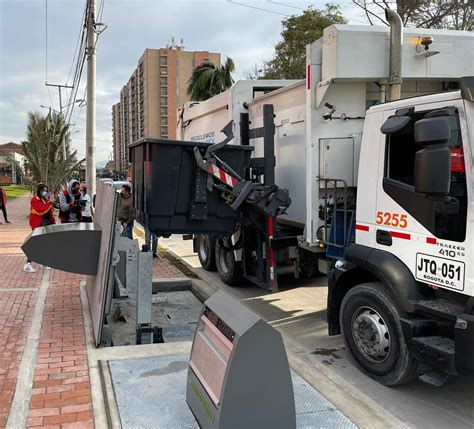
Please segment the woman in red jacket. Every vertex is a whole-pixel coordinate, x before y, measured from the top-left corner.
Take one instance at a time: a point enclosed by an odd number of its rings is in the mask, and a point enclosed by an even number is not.
[[[30,213],[29,222],[32,230],[39,227],[51,225],[56,223],[53,211],[53,203],[49,199],[49,191],[47,186],[43,184],[39,184],[36,192],[33,196],[30,203]],[[36,271],[33,267],[30,260],[27,260],[23,270],[31,273]]]

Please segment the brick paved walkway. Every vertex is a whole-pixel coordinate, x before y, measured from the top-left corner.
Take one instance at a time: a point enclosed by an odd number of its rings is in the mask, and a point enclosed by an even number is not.
[[[37,264],[33,264],[37,273],[24,273],[22,269],[26,259],[20,248],[22,243],[31,230],[28,225],[29,197],[21,197],[9,202],[8,209],[11,225],[0,225],[0,324],[2,333],[0,340],[0,427],[6,426],[15,392],[19,368],[25,347],[34,347],[38,350],[35,359],[34,377],[30,386],[29,416],[12,415],[9,422],[14,428],[18,422],[26,422],[29,428],[37,426],[59,428],[78,427],[82,428],[93,427],[92,418],[92,408],[81,303],[79,297],[81,276],[54,270],[49,273],[49,284],[45,302],[39,343],[27,342],[31,319],[45,270]]]
[[[0,428],[8,426],[14,428],[23,426],[57,428],[93,428],[93,409],[83,314],[80,297],[80,284],[85,277],[56,270],[46,271],[35,262],[36,273],[25,273],[21,270],[27,259],[19,248],[31,230],[28,224],[29,197],[21,197],[8,202],[10,225],[0,224]],[[154,277],[183,277],[182,273],[165,259],[161,258],[153,262]],[[38,309],[42,309],[36,324],[30,323]],[[30,379],[21,376],[31,371]],[[26,366],[27,359],[31,359],[31,366]]]

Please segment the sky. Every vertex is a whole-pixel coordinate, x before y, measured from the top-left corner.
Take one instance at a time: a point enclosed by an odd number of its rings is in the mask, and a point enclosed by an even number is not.
[[[242,79],[253,64],[272,57],[276,43],[280,40],[281,22],[285,15],[297,14],[310,5],[323,9],[326,0],[307,1],[302,0],[175,0],[97,0],[98,9],[102,5],[101,21],[108,26],[97,41],[96,114],[96,160],[102,164],[112,157],[112,135],[111,106],[118,102],[121,89],[137,66],[138,60],[145,49],[165,47],[173,36],[178,41],[183,37],[186,50],[205,50],[231,57],[236,65],[235,80]],[[77,41],[81,30],[83,12],[86,0],[0,0],[0,144],[12,141],[18,143],[25,139],[28,112],[48,113],[44,106],[59,110],[58,88],[46,87],[44,83],[72,85],[71,73]],[[72,147],[77,149],[79,158],[85,157],[86,136],[85,131],[86,108],[77,103],[71,119]],[[367,22],[360,11],[348,0],[334,1],[340,5],[344,15],[355,25]],[[85,66],[77,98],[85,98],[86,70]],[[69,94],[65,88],[62,92],[63,107],[68,102]]]

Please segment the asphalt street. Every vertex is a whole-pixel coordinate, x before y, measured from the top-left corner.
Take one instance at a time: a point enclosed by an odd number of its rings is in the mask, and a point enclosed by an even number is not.
[[[229,287],[222,282],[216,272],[208,272],[201,268],[199,261],[192,249],[192,241],[183,241],[179,235],[166,239],[160,239],[160,244],[188,263],[203,280],[215,288],[221,288],[243,301],[250,307],[283,333],[299,344],[304,349],[307,359],[321,363],[330,371],[339,375],[347,382],[375,401],[383,408],[410,427],[423,428],[474,428],[474,377],[464,377],[450,376],[442,387],[437,387],[418,381],[395,387],[386,387],[379,384],[358,370],[352,362],[345,349],[341,336],[329,337],[327,333],[326,316],[327,278],[323,276],[296,280],[291,276],[279,277],[280,289],[278,293],[270,293],[250,283],[237,287]]]

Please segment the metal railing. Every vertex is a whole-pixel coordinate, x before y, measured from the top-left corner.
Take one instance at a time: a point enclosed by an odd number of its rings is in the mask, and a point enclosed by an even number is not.
[[[347,244],[348,233],[347,216],[348,212],[347,207],[347,182],[342,179],[329,178],[317,177],[317,180],[324,183],[324,206],[323,210],[324,216],[324,240],[320,240],[325,244],[339,248],[344,248]],[[334,205],[332,221],[336,222],[337,204],[338,204],[337,200],[338,186],[338,182],[342,183],[343,193],[343,218],[344,216],[343,225],[343,244],[337,244],[336,224],[334,226],[334,235],[333,233],[334,242],[329,241],[328,222],[328,189],[334,189],[333,201]],[[332,187],[327,186],[332,183]]]

